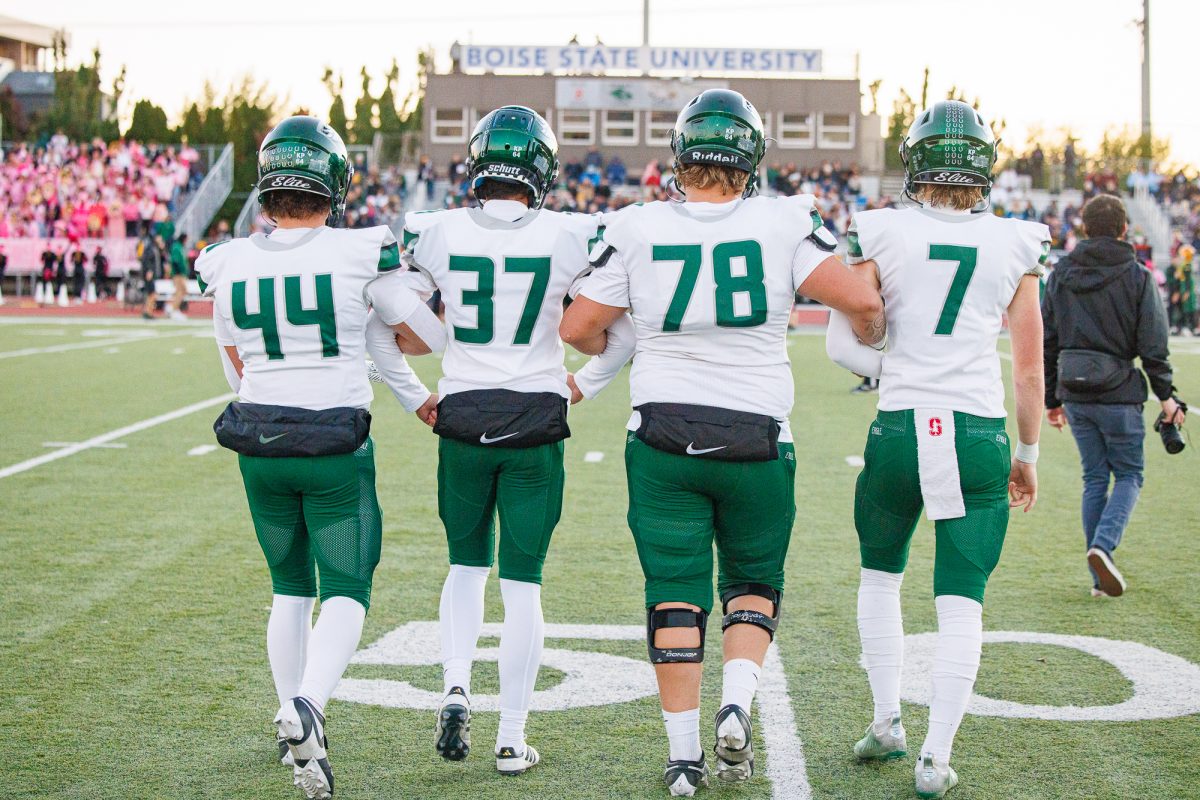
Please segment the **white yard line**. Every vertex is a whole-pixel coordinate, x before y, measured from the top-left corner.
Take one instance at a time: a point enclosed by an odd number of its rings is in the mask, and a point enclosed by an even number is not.
[[[43,347],[27,348],[12,351],[0,352],[0,359],[47,354],[76,350],[104,347],[147,341],[158,341],[164,339],[193,335],[193,331],[177,331],[153,336],[130,336],[83,342],[68,343]]]
[[[24,472],[47,463],[93,448],[155,426],[183,417],[212,406],[228,402],[237,396],[232,394],[225,394],[196,403],[144,420],[137,422],[50,453],[0,469],[0,479]]]
[[[812,800],[812,789],[807,779],[806,760],[802,744],[797,731],[795,716],[782,661],[776,644],[772,642],[765,655],[759,689],[758,713],[762,724],[767,761],[766,772],[772,784],[772,800]]]

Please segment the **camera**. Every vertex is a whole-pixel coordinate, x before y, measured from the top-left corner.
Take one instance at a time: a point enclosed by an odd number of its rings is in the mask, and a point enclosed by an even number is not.
[[[1166,413],[1161,411],[1154,425],[1154,429],[1160,436],[1164,447],[1168,454],[1178,454],[1186,447],[1185,442],[1178,425],[1166,423]],[[1176,397],[1179,408],[1186,414],[1188,406]]]

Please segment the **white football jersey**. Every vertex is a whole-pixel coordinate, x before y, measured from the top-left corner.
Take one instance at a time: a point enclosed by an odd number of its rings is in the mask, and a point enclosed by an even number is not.
[[[384,226],[355,230],[322,228],[286,229],[211,245],[197,258],[196,267],[204,294],[214,299],[214,328],[219,345],[235,345],[244,366],[239,395],[244,402],[315,409],[369,406],[373,395],[366,373],[364,330],[368,309],[378,301],[391,310],[412,308],[421,301],[402,283],[397,239]]]
[[[787,351],[786,330],[797,289],[836,247],[836,239],[824,228],[810,194],[790,197],[754,197],[726,203],[656,202],[633,206],[605,215],[606,233],[593,252],[594,271],[579,292],[598,303],[629,309],[637,330],[637,345],[631,375],[631,398],[634,408],[649,402],[686,403],[775,416],[784,428],[783,441],[789,441],[787,418],[793,404],[793,380]],[[640,415],[635,413],[629,428],[636,429]]]
[[[600,216],[529,209],[516,200],[489,200],[484,208],[469,208],[406,214],[404,236],[407,285],[421,295],[440,290],[445,309],[447,344],[439,390],[441,396],[468,390],[503,389],[525,392],[553,392],[569,398],[563,346],[558,334],[565,296],[588,270],[589,244],[599,236]]]
[[[889,347],[883,359],[878,406],[880,410],[905,410],[922,407],[943,408],[995,419],[1006,415],[1001,369],[996,347],[1006,311],[1024,274],[1041,275],[1050,243],[1049,229],[1043,224],[982,214],[914,207],[865,211],[855,216],[849,237],[850,261],[873,260],[877,263],[889,334]]]

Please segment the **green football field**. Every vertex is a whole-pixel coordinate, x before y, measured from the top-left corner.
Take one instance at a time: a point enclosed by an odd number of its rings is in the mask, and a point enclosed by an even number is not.
[[[5,319],[0,326],[0,727],[4,744],[0,780],[6,798],[300,798],[287,769],[277,763],[271,720],[276,704],[263,642],[271,588],[248,516],[234,456],[214,446],[211,425],[227,392],[206,327]],[[565,509],[546,565],[543,597],[549,637],[536,702],[555,709],[532,714],[528,733],[544,763],[521,778],[499,778],[490,755],[498,715],[480,710],[473,723],[474,752],[465,763],[443,763],[434,753],[429,699],[441,688],[433,628],[447,558],[435,504],[435,438],[378,386],[374,430],[386,539],[359,656],[327,712],[338,798],[662,798],[666,742],[645,654],[640,570],[625,522],[624,430],[629,401],[623,377],[600,398],[572,410]],[[1071,436],[1047,428],[1043,435],[1040,501],[1033,514],[1014,516],[1004,555],[989,587],[977,704],[962,724],[953,758],[962,780],[956,798],[1200,798],[1200,501],[1200,460],[1193,449],[1168,457],[1155,438],[1147,441],[1147,482],[1119,557],[1131,588],[1121,600],[1091,599],[1078,521],[1079,471]],[[850,501],[875,398],[848,394],[855,380],[826,361],[821,337],[800,335],[790,341],[796,379],[797,498],[800,509],[790,550],[783,620],[756,710],[760,771],[747,786],[709,788],[713,798],[900,798],[912,796],[912,758],[885,766],[857,765],[849,752],[872,715],[868,684],[859,666],[855,606],[858,564]],[[903,592],[907,633],[926,634],[936,628],[931,589],[932,526],[921,522]],[[1200,346],[1186,339],[1174,347],[1178,386],[1185,399],[1200,399]],[[905,680],[905,717],[913,752],[925,735],[927,682]],[[711,719],[719,699],[719,621],[713,616],[702,716]],[[495,660],[476,665],[475,690],[480,708],[498,688]],[[497,581],[489,583],[487,621],[502,620]],[[907,663],[919,664],[930,637],[913,636]],[[415,362],[428,384],[437,379],[437,359]]]

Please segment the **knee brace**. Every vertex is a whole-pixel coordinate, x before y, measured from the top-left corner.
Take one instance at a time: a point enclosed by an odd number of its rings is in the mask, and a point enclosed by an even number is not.
[[[758,583],[745,583],[731,586],[721,594],[723,618],[722,627],[723,632],[733,625],[742,624],[755,625],[767,631],[772,640],[780,619],[781,611],[781,593],[769,585]],[[748,595],[753,595],[772,601],[775,615],[769,616],[755,610],[740,610],[728,612],[728,603],[735,598]]]
[[[647,612],[647,634],[649,658],[652,664],[683,663],[699,663],[703,662],[705,634],[708,616],[706,611],[683,608],[672,608],[662,609],[650,608]],[[696,628],[699,632],[700,643],[698,647],[676,648],[658,648],[655,643],[657,631],[666,628]]]

